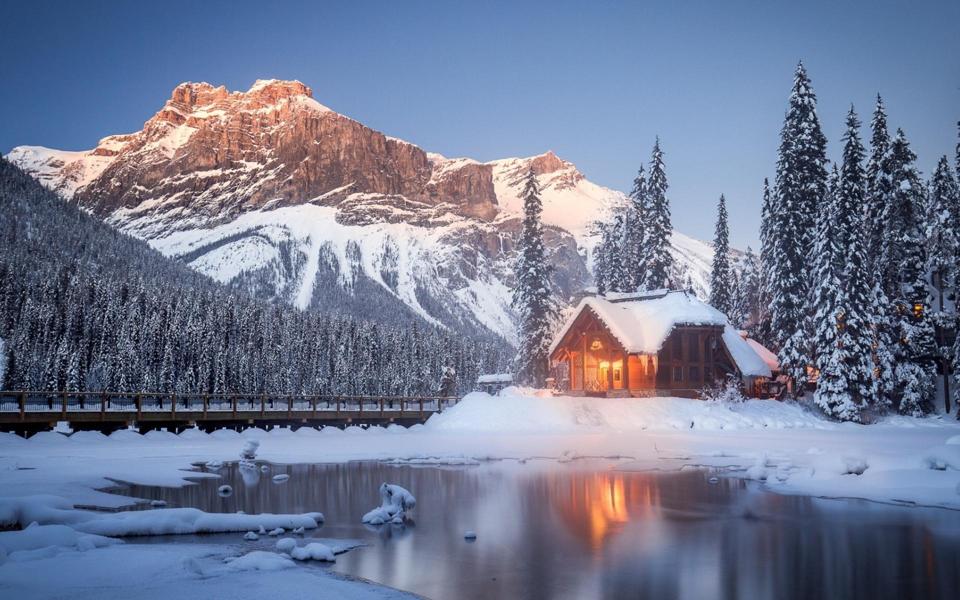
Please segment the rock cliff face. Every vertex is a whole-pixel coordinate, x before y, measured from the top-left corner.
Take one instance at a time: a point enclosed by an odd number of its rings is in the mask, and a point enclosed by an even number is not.
[[[533,168],[543,192],[547,242],[557,293],[566,299],[590,283],[585,247],[591,243],[588,226],[624,195],[587,181],[574,165],[549,152],[538,156],[481,163],[467,158],[449,159],[371,129],[316,102],[309,87],[297,81],[258,80],[247,92],[234,92],[202,82],[177,85],[163,107],[136,133],[104,137],[93,151],[68,152],[21,145],[7,157],[63,195],[111,223],[221,281],[307,307],[358,314],[381,320],[422,319],[473,334],[493,333],[513,340],[513,317],[509,304],[515,241],[520,228],[522,177]]]

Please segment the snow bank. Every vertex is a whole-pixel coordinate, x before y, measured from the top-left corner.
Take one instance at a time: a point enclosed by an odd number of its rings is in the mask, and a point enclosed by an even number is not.
[[[836,426],[795,404],[766,400],[751,400],[735,404],[721,404],[683,398],[622,398],[544,397],[526,395],[517,388],[506,388],[497,397],[478,392],[470,394],[453,407],[431,417],[425,426],[428,430],[448,432],[487,432],[564,433],[661,429],[700,429],[707,430],[771,428],[781,429],[802,427],[828,429]]]
[[[151,535],[213,533],[249,531],[264,528],[274,529],[317,528],[324,520],[322,513],[288,514],[271,514],[209,513],[193,508],[159,508],[155,510],[105,513],[73,509],[73,504],[60,497],[49,495],[34,495],[11,498],[0,498],[0,524],[8,525],[36,522],[42,525],[50,524],[67,525],[80,532],[114,537]]]
[[[39,525],[35,523],[21,531],[0,532],[0,563],[5,556],[8,560],[23,560],[51,556],[63,549],[83,551],[119,543],[121,541],[101,536],[81,533],[68,526],[60,525]]]
[[[173,508],[147,511],[139,511],[99,515],[72,525],[77,529],[84,532],[110,536],[124,536],[234,532],[247,531],[261,527],[274,530],[279,529],[293,529],[299,527],[315,530],[324,519],[322,513],[308,513],[299,515],[287,514],[266,514],[208,513],[194,508]]]
[[[380,487],[381,505],[365,514],[362,519],[363,524],[380,525],[385,523],[402,524],[406,516],[406,511],[411,510],[415,507],[416,501],[413,495],[403,487],[393,484],[383,483]]]

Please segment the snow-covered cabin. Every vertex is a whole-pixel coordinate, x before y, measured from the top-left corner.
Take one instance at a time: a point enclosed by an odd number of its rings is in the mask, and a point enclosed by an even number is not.
[[[724,314],[685,291],[656,290],[651,292],[585,297],[580,303],[554,339],[550,348],[551,363],[558,386],[564,391],[574,395],[639,396],[667,395],[697,397],[705,386],[731,375],[742,378],[746,392],[756,395],[775,367],[775,356],[753,340],[749,340],[729,324]]]

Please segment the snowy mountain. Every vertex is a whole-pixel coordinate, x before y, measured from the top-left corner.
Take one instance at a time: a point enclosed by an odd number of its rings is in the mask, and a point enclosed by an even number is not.
[[[542,185],[547,239],[557,290],[567,298],[589,284],[588,249],[594,243],[589,226],[624,195],[588,181],[573,165],[550,152],[533,157],[480,162],[465,158],[447,158],[371,129],[316,102],[309,87],[295,81],[259,80],[245,93],[203,83],[182,83],[140,132],[104,137],[92,151],[70,152],[31,146],[16,147],[6,157],[42,182],[119,229],[146,240],[155,248],[222,282],[248,288],[261,295],[281,298],[303,308],[313,307],[389,320],[411,314],[467,333],[492,331],[513,340],[512,314],[509,306],[514,239],[520,228],[521,178],[532,167]],[[700,293],[705,293],[713,250],[708,245],[675,232],[674,251]]]

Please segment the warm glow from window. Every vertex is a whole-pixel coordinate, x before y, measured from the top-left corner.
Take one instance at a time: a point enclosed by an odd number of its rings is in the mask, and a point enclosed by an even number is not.
[[[590,346],[591,350],[598,350],[602,348],[602,345],[599,339],[594,339]]]
[[[920,318],[924,315],[924,307],[922,303],[914,303],[913,308],[913,312],[915,317]]]

